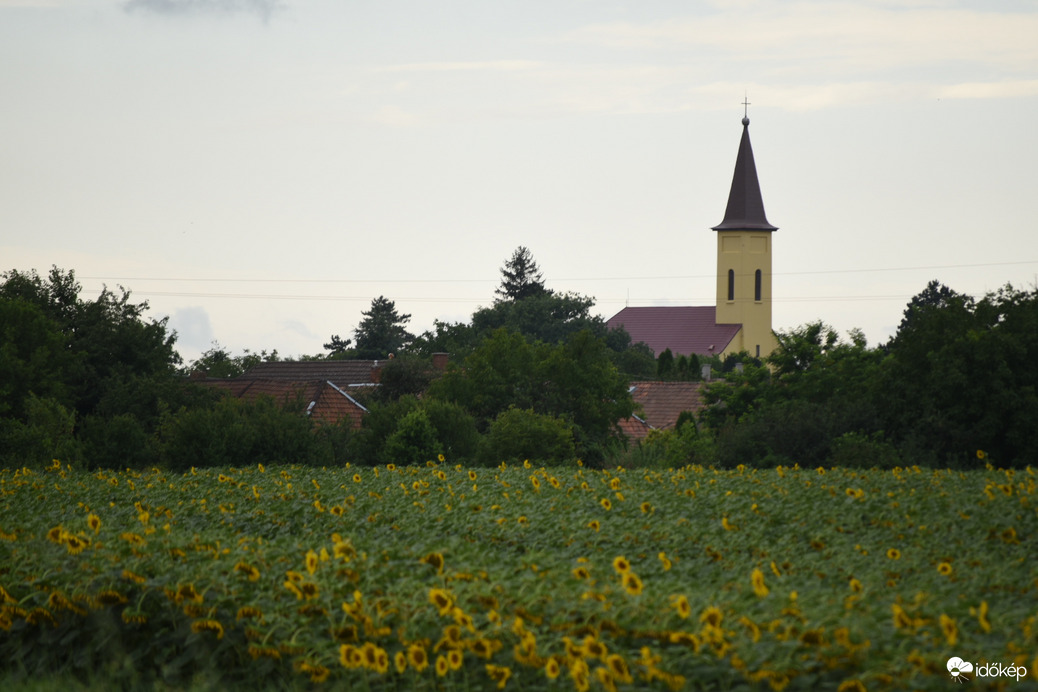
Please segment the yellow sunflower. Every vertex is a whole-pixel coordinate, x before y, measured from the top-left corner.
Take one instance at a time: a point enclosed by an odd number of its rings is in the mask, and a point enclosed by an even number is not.
[[[420,672],[427,668],[429,664],[428,656],[424,647],[421,643],[414,643],[409,646],[407,650],[407,659],[410,666],[417,671]]]
[[[680,594],[678,595],[671,596],[671,601],[679,616],[683,619],[687,619],[691,613],[691,606],[686,596]]]
[[[631,571],[623,572],[622,582],[622,586],[628,594],[636,596],[641,594],[643,590],[643,582],[636,574]]]

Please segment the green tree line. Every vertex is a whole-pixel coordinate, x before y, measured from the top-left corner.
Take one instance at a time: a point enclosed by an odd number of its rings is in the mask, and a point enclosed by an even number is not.
[[[621,330],[608,330],[589,297],[549,290],[528,249],[520,247],[505,264],[494,302],[475,311],[468,322],[435,322],[432,329],[416,336],[405,330],[409,317],[383,296],[376,298],[349,340],[334,335],[315,359],[395,357],[383,367],[381,386],[371,391],[361,429],[317,423],[303,414],[306,402],[240,401],[194,383],[187,375],[198,368],[220,377],[236,377],[258,362],[281,359],[275,350],[233,355],[216,345],[191,364],[182,363],[166,321],[147,319],[147,302],[133,302],[129,290],[105,288],[95,300],[84,300],[73,271],[7,271],[0,282],[0,466],[15,467],[47,464],[54,458],[88,467],[185,469],[195,466],[289,462],[316,464],[404,464],[436,459],[493,465],[506,461],[567,462],[579,457],[589,464],[640,463],[746,465],[968,466],[994,459],[1001,464],[1033,464],[1038,454],[1038,295],[1008,286],[976,300],[933,281],[908,304],[896,335],[886,343],[870,348],[858,331],[845,340],[821,321],[778,333],[779,348],[764,362],[740,353],[725,359],[654,354]],[[636,412],[629,391],[630,380],[696,380],[704,364],[721,377],[705,385],[708,405],[698,416],[683,415],[676,430],[653,433],[641,446],[624,441],[618,422]],[[452,360],[445,374],[431,367],[432,353],[449,352]]]

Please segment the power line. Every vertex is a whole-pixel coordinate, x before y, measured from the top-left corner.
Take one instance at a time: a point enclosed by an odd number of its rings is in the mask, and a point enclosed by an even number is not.
[[[403,283],[495,283],[501,278],[484,279],[445,278],[441,279],[383,278],[357,279],[353,278],[333,279],[320,279],[234,278],[224,277],[210,278],[188,277],[117,277],[86,276],[78,278],[85,280],[108,281],[134,281],[218,283],[297,283],[326,284]],[[933,265],[872,268],[817,270],[786,272],[773,272],[771,276],[789,276],[833,274],[875,273],[886,272],[973,268],[1038,264],[1038,260],[1005,262]],[[633,281],[656,280],[681,280],[715,278],[716,274],[689,275],[605,277],[567,277],[551,280],[555,282],[566,281],[576,282],[583,281]]]
[[[313,301],[350,302],[369,302],[372,296],[299,295],[281,294],[226,293],[192,292],[140,291],[132,294],[141,297],[178,297],[224,299]],[[791,302],[848,302],[905,300],[905,294],[892,295],[838,295],[792,296],[773,297],[771,303],[776,304]],[[486,303],[486,299],[423,296],[419,297],[394,297],[394,302],[415,303],[460,303],[479,304]],[[671,298],[646,298],[635,302],[641,305],[662,305],[710,304],[714,301],[714,297],[702,300],[679,300]],[[625,298],[595,299],[595,304],[629,304],[629,300]]]

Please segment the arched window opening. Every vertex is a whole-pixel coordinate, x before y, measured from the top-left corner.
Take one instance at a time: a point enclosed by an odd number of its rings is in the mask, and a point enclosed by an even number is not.
[[[735,274],[733,269],[728,269],[728,285],[727,300],[732,301],[735,299]]]
[[[762,301],[762,273],[759,268],[755,273],[755,277],[754,300],[758,302]]]

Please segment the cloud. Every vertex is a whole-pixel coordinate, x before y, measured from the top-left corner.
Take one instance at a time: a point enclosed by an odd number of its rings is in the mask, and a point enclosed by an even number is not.
[[[545,64],[541,61],[521,60],[496,60],[492,61],[473,61],[439,62],[409,63],[384,67],[381,71],[444,72],[471,71],[515,71],[536,69],[541,67]]]
[[[375,123],[392,127],[412,127],[421,124],[422,120],[420,116],[414,113],[394,105],[384,105],[375,112],[369,115],[368,120]]]
[[[202,14],[256,14],[266,23],[273,13],[284,8],[284,4],[279,0],[128,0],[122,5],[126,12],[144,12],[169,16],[182,16]]]
[[[1015,80],[1017,81],[994,82],[986,83],[982,82],[964,83],[950,85],[940,88],[936,92],[939,98],[980,99],[1025,97],[1038,95],[1038,80]]]
[[[176,348],[186,360],[192,360],[199,354],[208,349],[214,340],[213,330],[209,316],[205,309],[200,307],[186,307],[175,311],[169,320],[169,327],[177,332]]]
[[[977,11],[959,8],[921,7],[828,1],[824,2],[763,2],[720,8],[706,15],[643,23],[621,22],[590,25],[569,33],[563,41],[616,49],[664,51],[720,51],[736,63],[761,62],[799,73],[829,74],[912,68],[928,68],[935,65],[980,66],[1029,73],[1038,58],[1038,13]]]

